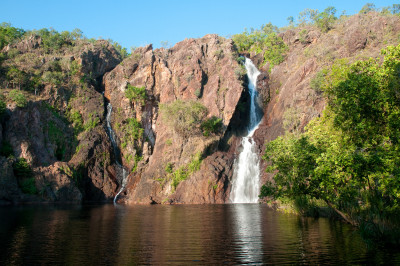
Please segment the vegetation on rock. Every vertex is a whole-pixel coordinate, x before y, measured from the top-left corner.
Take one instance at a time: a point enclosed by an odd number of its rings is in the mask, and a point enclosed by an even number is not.
[[[249,51],[253,51],[257,54],[264,53],[264,64],[269,63],[271,69],[276,65],[280,64],[284,60],[286,52],[288,48],[286,44],[283,42],[282,38],[278,36],[278,28],[270,23],[262,26],[260,30],[256,30],[252,29],[250,32],[246,30],[242,33],[231,36],[237,47],[239,52]]]
[[[267,144],[264,157],[270,164],[267,171],[275,173],[274,182],[267,182],[262,188],[260,197],[270,196],[274,198],[285,197],[291,198],[306,197],[310,199],[321,199],[347,221],[358,226],[371,228],[368,232],[370,237],[382,239],[398,244],[400,233],[399,225],[400,211],[400,99],[397,91],[400,85],[400,45],[396,47],[389,47],[381,52],[384,57],[383,63],[378,59],[371,59],[364,61],[358,61],[350,65],[346,64],[342,61],[338,62],[327,72],[322,88],[328,101],[328,105],[322,117],[313,120],[307,127],[304,133],[289,133]]]

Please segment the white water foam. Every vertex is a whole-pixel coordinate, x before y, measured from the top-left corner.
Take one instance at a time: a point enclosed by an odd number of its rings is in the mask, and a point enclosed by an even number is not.
[[[243,149],[236,160],[235,163],[232,187],[230,197],[231,203],[257,203],[260,187],[260,165],[259,167],[260,161],[255,141],[252,136],[260,124],[262,116],[260,111],[258,110],[256,101],[258,96],[257,87],[257,78],[260,73],[250,59],[246,58],[245,65],[249,82],[248,86],[250,97],[250,116],[247,136],[243,137],[241,143]]]

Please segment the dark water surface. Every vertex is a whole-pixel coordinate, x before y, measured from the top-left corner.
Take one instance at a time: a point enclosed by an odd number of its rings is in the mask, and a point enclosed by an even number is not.
[[[105,265],[168,264],[300,264],[400,264],[400,252],[381,249],[368,250],[358,234],[348,225],[322,218],[318,219],[300,217],[275,212],[264,205],[254,204],[238,204],[232,205],[122,206],[105,205],[97,206],[39,206],[5,207],[0,208],[0,265]]]

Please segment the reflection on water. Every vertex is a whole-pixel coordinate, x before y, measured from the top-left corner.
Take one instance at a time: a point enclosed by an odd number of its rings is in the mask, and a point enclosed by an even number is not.
[[[256,204],[235,204],[231,206],[233,213],[233,217],[235,232],[235,240],[239,248],[238,252],[235,254],[238,260],[243,263],[262,263],[263,246],[262,239],[261,217],[260,206]]]
[[[52,207],[48,206],[0,208],[0,265],[41,264],[71,264],[75,265],[98,264],[122,265],[131,264],[299,264],[337,264],[341,263],[352,264],[377,263],[400,264],[400,255],[399,251],[381,250],[368,251],[357,233],[345,224],[324,219],[303,218],[274,212],[263,205],[253,204],[236,204],[230,205],[147,206],[135,206],[131,207],[107,205],[98,206]]]

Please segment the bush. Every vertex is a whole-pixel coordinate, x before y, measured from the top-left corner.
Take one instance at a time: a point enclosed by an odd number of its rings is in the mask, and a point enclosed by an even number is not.
[[[71,110],[69,114],[68,115],[68,119],[72,124],[74,128],[75,134],[77,134],[77,135],[84,130],[83,121],[81,114],[77,111]]]
[[[132,101],[140,102],[143,105],[146,99],[146,90],[144,86],[142,87],[135,87],[131,85],[128,83],[125,90],[125,97]]]
[[[8,97],[9,99],[16,103],[17,106],[22,108],[26,106],[27,102],[27,100],[25,96],[18,90],[16,89],[14,89],[9,92]]]
[[[84,125],[84,129],[85,131],[89,131],[94,128],[98,125],[100,121],[98,117],[94,117],[92,114],[87,121],[86,121]]]
[[[0,118],[2,117],[6,110],[6,104],[0,97]]]
[[[325,75],[324,71],[319,71],[310,81],[310,86],[312,89],[318,93],[322,92],[322,87],[325,79]]]
[[[173,171],[173,164],[171,163],[167,163],[165,167],[165,172],[171,174]]]
[[[173,127],[176,132],[181,135],[186,137],[200,132],[200,127],[202,123],[208,112],[206,107],[200,103],[192,100],[188,101],[177,100],[173,102],[168,104],[161,104],[160,109],[164,120],[169,126]]]
[[[140,139],[142,137],[143,133],[143,129],[141,123],[134,118],[129,118],[126,120],[126,124],[123,127],[122,132],[124,132],[125,133],[124,142],[128,142],[132,144],[134,144],[135,141]]]
[[[25,158],[19,158],[13,165],[13,167],[14,175],[18,178],[24,179],[25,178],[31,178],[33,175],[33,173],[30,167]]]
[[[39,193],[38,192],[35,184],[36,184],[35,178],[34,177],[30,177],[32,178],[29,178],[21,180],[18,182],[19,186],[20,187],[22,192],[26,194],[30,194],[34,195]]]
[[[222,127],[222,119],[214,116],[205,121],[201,124],[201,128],[204,136],[208,136],[211,134],[215,134],[219,133]]]
[[[13,149],[11,145],[8,141],[3,140],[3,141],[0,151],[0,155],[7,157],[7,158],[14,155]]]
[[[195,172],[199,170],[202,162],[202,157],[200,151],[193,156],[193,157],[189,164],[182,166],[176,170],[171,174],[172,178],[172,184],[174,191],[180,182],[185,180],[191,175]]]

